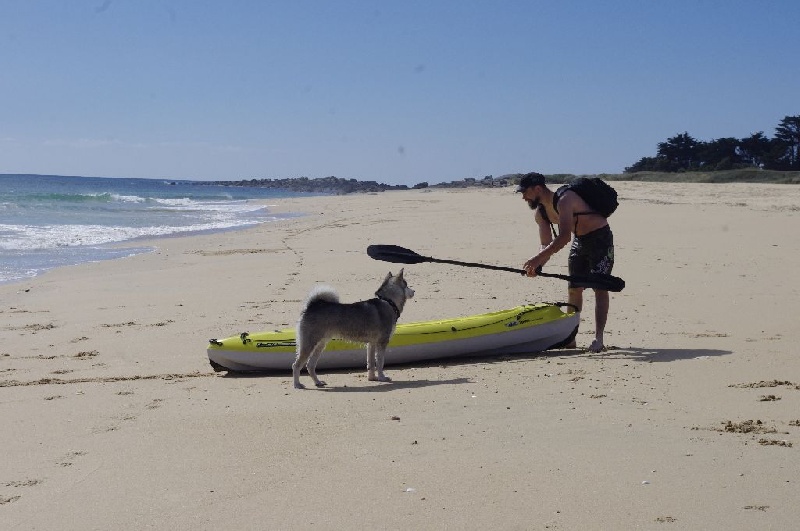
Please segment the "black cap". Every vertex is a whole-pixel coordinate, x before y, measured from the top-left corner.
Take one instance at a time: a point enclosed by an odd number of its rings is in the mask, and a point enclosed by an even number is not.
[[[544,175],[535,172],[531,172],[522,176],[518,187],[516,192],[524,192],[527,188],[538,185],[545,185],[545,179]]]

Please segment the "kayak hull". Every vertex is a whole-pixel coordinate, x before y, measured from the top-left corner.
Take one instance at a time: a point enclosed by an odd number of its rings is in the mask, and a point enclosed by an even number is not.
[[[564,345],[575,337],[580,318],[577,312],[563,312],[558,306],[550,304],[528,304],[502,311],[458,318],[403,324],[398,324],[385,354],[385,364],[390,365],[459,357],[504,355],[534,353]],[[290,370],[296,356],[295,329],[271,332],[245,333],[220,340],[210,340],[207,350],[209,360],[214,370],[241,372],[279,370]],[[317,369],[360,368],[366,366],[366,347],[362,344],[334,339],[329,342],[317,365]]]

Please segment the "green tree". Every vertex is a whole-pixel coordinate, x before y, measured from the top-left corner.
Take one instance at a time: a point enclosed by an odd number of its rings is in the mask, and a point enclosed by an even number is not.
[[[657,156],[653,157],[644,157],[634,164],[624,169],[625,173],[644,171],[675,172],[701,169],[713,171],[740,167],[753,166],[775,170],[800,170],[800,116],[786,116],[779,124],[774,138],[770,139],[761,132],[754,133],[750,137],[739,139],[731,137],[721,138],[708,142],[698,141],[685,132],[658,144]]]
[[[698,144],[698,165],[704,169],[721,170],[731,169],[741,164],[741,161],[737,149],[740,143],[738,139],[730,137],[713,140],[705,143]]]
[[[757,132],[746,138],[739,140],[738,152],[740,159],[747,164],[758,167],[765,166],[770,157],[769,156],[772,147],[770,139],[765,136],[763,132]]]
[[[666,168],[659,171],[672,171],[689,170],[699,167],[699,156],[700,143],[686,132],[668,139],[664,142],[658,144],[657,159],[664,159]]]
[[[628,167],[624,168],[624,173],[632,173],[644,171],[655,171],[657,160],[655,157],[642,157],[639,161]]]
[[[795,170],[800,169],[800,116],[786,116],[776,128],[775,139],[778,145],[778,150],[780,154],[778,162],[782,169],[791,170]]]

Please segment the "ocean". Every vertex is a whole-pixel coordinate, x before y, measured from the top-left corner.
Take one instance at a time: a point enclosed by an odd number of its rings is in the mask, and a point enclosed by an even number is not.
[[[152,247],[136,246],[136,240],[182,234],[216,232],[249,227],[292,215],[277,216],[269,212],[269,204],[265,200],[303,195],[298,193],[264,188],[211,185],[179,180],[18,175],[0,175],[0,284],[22,281],[57,267],[118,258],[153,251]]]

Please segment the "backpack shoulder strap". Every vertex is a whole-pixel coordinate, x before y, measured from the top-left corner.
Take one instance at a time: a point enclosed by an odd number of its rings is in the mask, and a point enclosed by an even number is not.
[[[562,195],[571,188],[570,184],[566,184],[561,186],[554,192],[553,197],[553,206],[555,211],[558,212],[558,203]]]
[[[544,205],[540,204],[538,207],[538,211],[540,215],[543,219],[549,223],[553,237],[553,238],[557,238],[557,233],[554,225],[552,221],[550,220]]]

